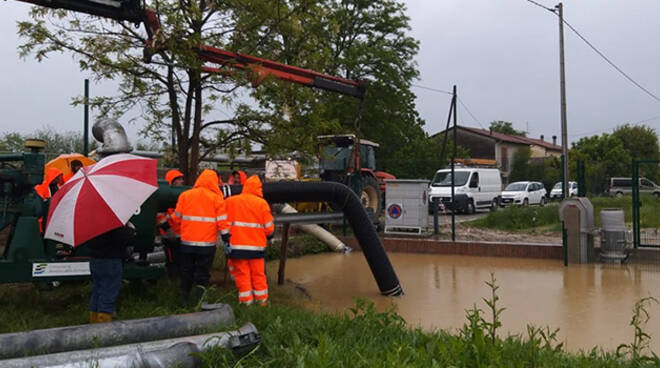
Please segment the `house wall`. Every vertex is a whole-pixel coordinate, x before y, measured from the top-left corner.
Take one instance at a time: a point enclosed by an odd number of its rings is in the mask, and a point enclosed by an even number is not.
[[[546,149],[545,147],[534,145],[530,145],[531,157],[532,158],[556,157],[557,157],[561,156],[561,152]]]
[[[500,171],[502,175],[502,181],[504,185],[509,183],[509,178],[512,168],[513,163],[513,159],[516,153],[522,148],[529,147],[529,146],[521,144],[517,144],[505,142],[497,142],[496,147],[496,160],[498,164]]]

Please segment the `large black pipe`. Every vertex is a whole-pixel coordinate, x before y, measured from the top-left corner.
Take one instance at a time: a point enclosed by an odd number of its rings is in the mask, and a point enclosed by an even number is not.
[[[357,239],[382,294],[390,296],[396,296],[404,294],[402,288],[390,261],[366,211],[356,194],[348,187],[340,183],[330,182],[279,182],[275,183],[264,183],[263,188],[263,193],[266,200],[270,203],[305,202],[332,202],[342,209]],[[243,185],[224,186],[225,196],[240,194]]]

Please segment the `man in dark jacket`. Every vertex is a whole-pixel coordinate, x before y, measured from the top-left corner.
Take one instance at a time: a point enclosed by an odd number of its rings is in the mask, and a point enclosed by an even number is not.
[[[91,255],[90,264],[90,270],[93,282],[89,308],[90,314],[90,323],[99,323],[111,321],[120,287],[123,274],[123,261],[126,257],[126,249],[135,234],[135,229],[130,222],[127,225],[107,232],[96,237],[84,243],[90,250]]]

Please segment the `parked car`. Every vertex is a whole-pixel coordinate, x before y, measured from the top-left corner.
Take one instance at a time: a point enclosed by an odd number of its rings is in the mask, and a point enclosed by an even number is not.
[[[557,182],[552,189],[550,193],[550,199],[560,199],[562,196],[562,186],[563,188],[562,182]],[[571,197],[577,196],[578,191],[578,187],[577,182],[571,181],[570,180],[568,187],[569,188],[568,192],[568,196]]]
[[[538,182],[524,181],[509,183],[502,193],[502,206],[511,205],[519,205],[526,206],[534,204],[544,205],[547,201],[547,193],[542,183]]]
[[[502,186],[500,172],[498,169],[486,168],[469,168],[461,167],[455,169],[454,189],[455,187],[454,203],[451,202],[451,191],[452,177],[450,169],[442,169],[437,171],[430,185],[429,192],[429,211],[432,212],[433,198],[438,198],[439,203],[447,209],[459,211],[470,214],[475,212],[476,209],[483,208],[496,209],[499,205]]]
[[[614,177],[609,179],[610,180],[607,192],[612,196],[621,197],[627,194],[632,194],[632,178],[628,177]],[[656,198],[660,198],[660,186],[646,178],[642,177],[643,178],[639,178],[639,193],[653,194]]]

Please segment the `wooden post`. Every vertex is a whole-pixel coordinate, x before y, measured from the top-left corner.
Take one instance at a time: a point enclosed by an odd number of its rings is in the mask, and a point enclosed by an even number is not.
[[[283,285],[284,283],[285,269],[287,254],[288,236],[290,224],[288,223],[283,223],[282,233],[281,248],[280,261],[278,273],[278,285]]]

